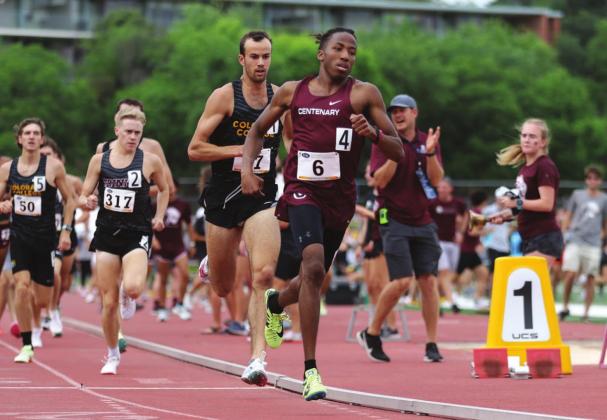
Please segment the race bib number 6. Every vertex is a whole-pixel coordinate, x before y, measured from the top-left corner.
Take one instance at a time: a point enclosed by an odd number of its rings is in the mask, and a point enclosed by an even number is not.
[[[299,151],[298,156],[297,178],[300,180],[311,181],[323,181],[340,179],[340,158],[337,152],[318,153]]]
[[[27,196],[15,195],[13,204],[15,213],[19,215],[26,216],[41,216],[41,196]]]
[[[269,172],[270,168],[271,152],[271,148],[263,148],[260,153],[255,159],[253,163],[253,172],[258,174],[265,173]],[[233,163],[232,171],[240,172],[242,167],[242,157],[235,157]]]
[[[131,213],[134,211],[135,195],[136,195],[135,191],[119,189],[114,189],[106,188],[104,191],[104,208],[112,211],[126,213]]]

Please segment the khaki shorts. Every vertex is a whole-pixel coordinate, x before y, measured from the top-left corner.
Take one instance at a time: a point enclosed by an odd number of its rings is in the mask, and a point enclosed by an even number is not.
[[[578,274],[592,275],[596,277],[599,275],[600,262],[601,258],[601,248],[593,246],[574,243],[570,243],[566,245],[563,256],[562,270],[565,271],[575,272]]]

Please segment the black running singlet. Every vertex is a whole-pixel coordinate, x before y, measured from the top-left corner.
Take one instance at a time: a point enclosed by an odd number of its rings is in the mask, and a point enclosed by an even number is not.
[[[96,223],[98,227],[108,231],[113,232],[121,229],[146,233],[151,233],[151,227],[152,209],[149,194],[150,183],[143,175],[143,164],[144,152],[137,147],[133,161],[125,168],[116,168],[112,167],[109,160],[112,150],[104,151],[101,162],[101,170],[99,182],[99,211]]]
[[[23,176],[17,171],[19,158],[12,160],[8,182],[8,187],[13,199],[13,208],[11,216],[11,236],[35,243],[43,242],[48,245],[54,245],[56,239],[55,226],[55,204],[57,188],[48,183],[46,177],[46,170],[47,156],[41,155],[37,170],[31,176]]]
[[[250,128],[263,110],[252,108],[246,101],[243,94],[241,80],[234,80],[232,84],[234,95],[234,109],[232,115],[224,118],[220,124],[211,135],[209,141],[218,146],[243,145]],[[266,184],[275,184],[276,172],[275,162],[280,142],[282,130],[282,123],[278,120],[266,133],[262,152],[254,163],[254,172],[263,177]],[[240,176],[241,158],[231,158],[212,162],[212,173],[211,184],[215,181],[231,182],[240,184]],[[268,105],[274,94],[271,83],[266,82]]]

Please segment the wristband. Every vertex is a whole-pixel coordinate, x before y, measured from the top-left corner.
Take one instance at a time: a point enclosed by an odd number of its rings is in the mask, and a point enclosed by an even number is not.
[[[371,141],[373,144],[377,144],[380,142],[382,135],[383,137],[383,132],[379,127],[375,127],[376,129],[376,135],[374,140],[372,137]]]
[[[61,230],[68,231],[66,232],[71,232],[73,231],[73,227],[71,225],[63,224],[61,228]]]
[[[433,152],[424,154],[427,156],[425,157],[431,157],[436,155],[436,151]]]

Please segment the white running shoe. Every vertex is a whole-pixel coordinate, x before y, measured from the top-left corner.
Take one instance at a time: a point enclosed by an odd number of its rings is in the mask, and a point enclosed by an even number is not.
[[[39,348],[43,347],[43,344],[41,339],[42,329],[43,328],[33,328],[32,331],[32,335],[31,340],[33,349],[34,348]]]
[[[189,310],[187,309],[182,305],[177,305],[173,308],[172,312],[177,315],[180,319],[186,321],[191,319],[191,314]]]
[[[125,291],[121,283],[119,295],[120,311],[122,320],[127,320],[133,317],[136,311],[136,304],[135,300],[128,296]]]
[[[169,317],[169,312],[167,309],[163,308],[157,310],[157,320],[160,322],[164,322],[168,321]]]
[[[199,271],[198,271],[200,278],[203,283],[207,284],[210,282],[209,277],[208,260],[208,256],[205,256],[201,261],[199,267]]]
[[[54,309],[53,311],[52,309],[50,316],[51,316],[50,325],[50,331],[54,337],[62,337],[63,327],[60,313],[58,309]]]
[[[184,296],[183,303],[183,307],[190,311],[193,309],[193,303],[192,298],[190,293],[186,293]]]
[[[100,373],[103,375],[116,375],[117,373],[117,369],[120,363],[120,359],[119,357],[107,356],[104,360],[104,365],[101,370]]]
[[[283,342],[302,342],[302,333],[293,332],[292,330],[288,330],[287,332],[286,330],[283,336]]]
[[[251,360],[241,376],[242,381],[248,384],[253,384],[259,386],[265,386],[267,383],[267,377],[265,369],[266,362],[265,361],[266,353],[262,351],[260,357],[252,359]]]

